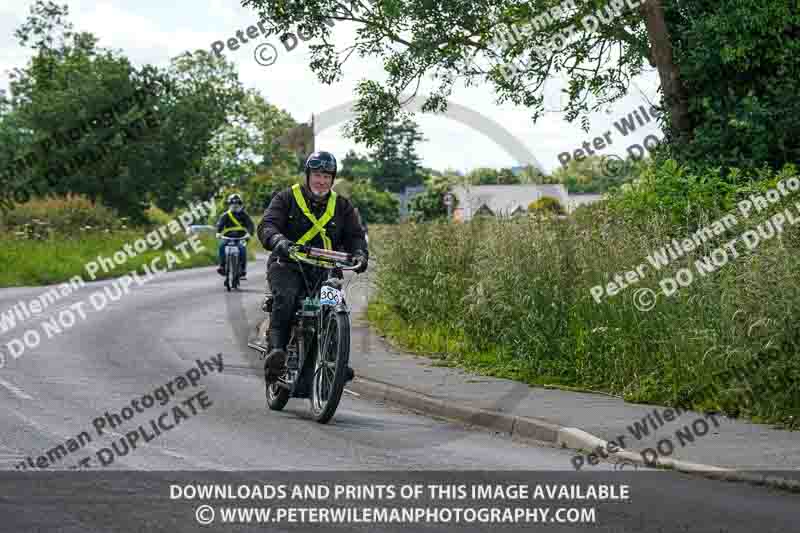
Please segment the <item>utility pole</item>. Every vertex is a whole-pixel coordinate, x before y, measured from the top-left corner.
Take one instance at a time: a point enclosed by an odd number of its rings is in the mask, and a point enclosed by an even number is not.
[[[316,151],[315,146],[316,148],[315,139],[316,135],[315,126],[314,115],[312,112],[311,123],[311,153],[312,153]]]
[[[452,221],[452,213],[454,201],[454,195],[448,191],[444,196],[444,203],[447,208],[447,213],[448,221]]]

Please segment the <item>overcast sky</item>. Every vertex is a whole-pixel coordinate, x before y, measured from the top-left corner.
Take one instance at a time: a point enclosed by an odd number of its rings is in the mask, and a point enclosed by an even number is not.
[[[253,11],[241,7],[236,0],[103,0],[67,0],[74,29],[91,32],[99,38],[101,46],[122,50],[138,66],[147,63],[165,67],[171,57],[200,48],[211,51],[211,43],[235,37],[236,31],[258,23],[258,17]],[[265,38],[260,34],[233,51],[226,48],[222,53],[237,66],[241,82],[260,91],[270,103],[288,111],[298,121],[308,121],[312,115],[353,100],[356,83],[363,78],[385,80],[380,59],[352,56],[346,64],[343,80],[332,85],[321,84],[308,67],[308,46],[301,41],[291,52],[274,36]],[[508,104],[498,105],[492,88],[456,86],[450,100],[499,123],[530,150],[547,172],[559,167],[558,153],[579,149],[582,143],[610,131],[611,144],[597,154],[626,156],[626,147],[641,142],[647,134],[663,135],[653,121],[624,137],[612,124],[647,102],[657,102],[655,72],[637,79],[631,94],[613,106],[611,110],[592,115],[590,133],[583,132],[577,123],[569,124],[558,111],[549,113],[534,126],[526,109]],[[506,167],[524,164],[491,139],[467,125],[446,117],[417,114],[415,118],[426,140],[417,147],[424,165],[437,169],[454,168],[465,172],[476,167]],[[0,89],[8,90],[8,71],[15,67],[25,67],[32,52],[18,45],[12,33],[26,19],[32,0],[4,0],[0,8]],[[317,148],[331,151],[341,158],[348,149],[366,150],[343,136],[339,126],[329,128],[317,137]],[[255,62],[254,53],[258,45],[265,42],[273,44],[279,53],[273,65],[263,67]],[[336,23],[334,43],[343,48],[352,43],[353,27],[343,23]],[[548,108],[557,108],[560,81],[554,79],[547,91]]]

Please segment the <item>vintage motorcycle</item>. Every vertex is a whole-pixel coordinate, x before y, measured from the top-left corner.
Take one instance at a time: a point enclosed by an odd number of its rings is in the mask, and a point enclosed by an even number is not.
[[[354,262],[350,254],[295,244],[290,250],[290,258],[300,262],[323,268],[326,272],[313,288],[306,283],[306,291],[301,295],[299,307],[293,317],[287,349],[287,369],[284,375],[268,385],[266,389],[267,404],[271,410],[282,410],[290,398],[305,398],[309,399],[312,418],[319,423],[327,423],[333,417],[341,398],[347,378],[350,350],[350,312],[340,278],[344,270],[356,270],[360,264]],[[263,310],[269,315],[257,326],[257,339],[248,345],[263,357],[271,351],[268,335],[271,309],[271,296],[267,296]]]
[[[243,237],[235,238],[222,236],[221,238],[225,243],[225,260],[226,276],[224,282],[224,286],[229,292],[234,289],[238,289],[241,275],[241,260],[247,261],[247,257],[246,252],[244,258],[240,258],[240,252],[239,245],[240,243],[246,247],[246,242],[250,237],[248,234]]]

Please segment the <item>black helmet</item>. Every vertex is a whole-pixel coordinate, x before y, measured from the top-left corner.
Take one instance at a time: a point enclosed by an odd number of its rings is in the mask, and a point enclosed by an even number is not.
[[[237,193],[233,193],[228,196],[227,203],[228,205],[233,204],[243,204],[243,201],[241,196]]]
[[[332,174],[334,181],[337,173],[337,162],[335,157],[330,152],[322,151],[316,151],[309,155],[305,163],[305,170],[307,181],[312,170],[324,172]]]

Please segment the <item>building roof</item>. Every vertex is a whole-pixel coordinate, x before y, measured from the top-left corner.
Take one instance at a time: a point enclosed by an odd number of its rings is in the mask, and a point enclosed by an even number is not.
[[[549,184],[545,185],[494,185],[472,186],[467,187],[461,186],[454,187],[452,191],[458,200],[456,207],[468,209],[473,213],[484,204],[495,214],[510,214],[518,208],[527,209],[528,205],[544,196],[549,196],[555,198],[566,208],[568,199],[567,191],[562,184]]]

